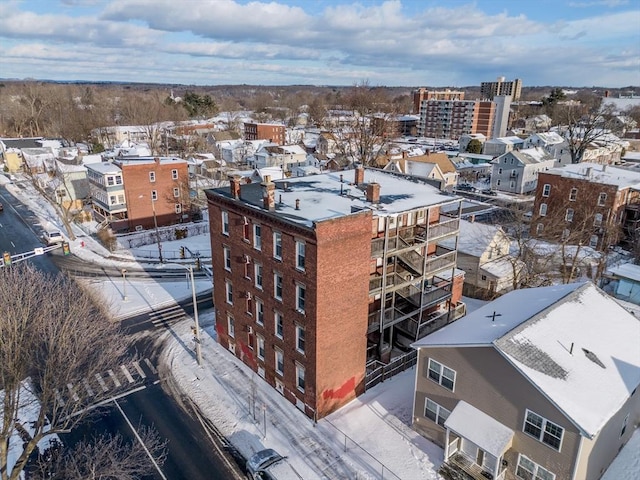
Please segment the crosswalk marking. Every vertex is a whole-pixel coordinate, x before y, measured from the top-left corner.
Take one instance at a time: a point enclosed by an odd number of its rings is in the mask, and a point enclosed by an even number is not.
[[[160,311],[151,312],[149,316],[152,324],[157,328],[161,328],[166,327],[177,321],[187,317],[186,313],[182,307],[176,304],[175,306],[164,309]]]
[[[121,383],[115,375],[115,374],[112,369],[108,370],[108,373],[114,383],[116,387],[117,388],[121,386]]]
[[[148,358],[145,358],[144,360],[146,365],[147,365],[154,375],[157,374],[157,370],[156,369],[153,365]]]
[[[96,379],[100,385],[104,393],[108,391],[108,389],[105,382],[102,377],[99,373],[96,373],[95,376]]]
[[[94,396],[94,394],[93,390],[89,384],[89,383],[86,378],[82,380],[82,382],[88,395],[90,396]]]
[[[134,383],[134,380],[132,376],[128,370],[125,365],[121,365],[120,368],[122,372],[125,376],[129,383]]]
[[[146,375],[140,366],[138,362],[139,361],[137,361],[132,362],[132,363],[137,372],[142,379],[146,378]]]

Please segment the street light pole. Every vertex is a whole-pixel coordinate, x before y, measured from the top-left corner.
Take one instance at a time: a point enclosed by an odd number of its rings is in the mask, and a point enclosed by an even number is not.
[[[163,264],[162,250],[157,221],[157,219],[155,207],[155,201],[152,193],[151,198],[153,217],[155,230],[157,243],[158,246],[159,260]]]
[[[203,365],[202,364],[201,343],[200,336],[200,332],[196,294],[194,275],[193,271],[193,267],[190,265],[188,269],[190,276],[191,285],[192,293],[192,298],[194,309],[195,334],[196,352],[196,359],[199,366]]]
[[[126,276],[127,270],[123,268],[121,271],[123,280],[123,301],[125,301],[127,300],[126,289]]]

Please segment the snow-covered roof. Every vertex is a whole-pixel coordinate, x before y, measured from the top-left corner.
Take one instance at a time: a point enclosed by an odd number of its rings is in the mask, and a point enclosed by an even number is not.
[[[275,182],[277,188],[276,195],[278,200],[274,214],[293,222],[299,223],[310,227],[316,222],[350,215],[361,210],[372,210],[376,216],[394,216],[400,213],[432,205],[459,202],[457,198],[442,194],[437,188],[423,182],[404,178],[378,170],[364,169],[364,183],[378,183],[380,187],[380,201],[376,204],[367,201],[363,189],[353,184],[355,177],[355,170],[347,170],[306,177],[289,178]],[[263,200],[260,184],[242,185],[241,200],[262,210]],[[217,195],[230,196],[229,188],[211,190]]]
[[[544,173],[570,178],[584,179],[589,181],[595,183],[617,186],[620,189],[632,187],[636,188],[640,188],[640,172],[593,163],[584,162],[576,164],[568,164],[564,166],[551,169]]]
[[[502,232],[500,227],[476,222],[470,222],[465,220],[461,220],[457,246],[459,252],[474,256],[479,257],[494,243],[496,236]],[[448,247],[455,248],[456,239],[447,239],[439,244]]]
[[[499,279],[515,275],[514,274],[514,263],[516,267],[516,272],[524,266],[524,263],[512,257],[502,257],[485,263],[480,266],[481,271],[488,273],[494,277]]]
[[[462,400],[460,400],[445,422],[445,427],[463,436],[463,437],[495,457],[500,458],[510,445],[514,434],[512,430],[485,413]]]
[[[640,265],[636,265],[629,263],[619,265],[611,268],[606,272],[612,275],[632,280],[640,283]]]
[[[505,137],[500,137],[489,140],[488,139],[486,143],[492,144],[494,143],[499,144],[503,144],[516,145],[524,143],[523,139],[517,136],[507,136]]]
[[[118,174],[122,172],[120,166],[115,164],[111,162],[102,162],[100,163],[95,163],[87,164],[86,167],[88,170],[92,170],[102,174]]]
[[[529,141],[533,141],[533,139],[537,137],[539,139],[546,145],[552,145],[564,143],[566,140],[560,135],[554,131],[549,132],[544,132],[536,133],[530,136],[527,140]]]
[[[500,159],[505,156],[515,156],[523,165],[537,164],[548,161],[555,161],[554,157],[543,149],[538,147],[534,147],[532,148],[525,149],[518,151],[514,151],[508,152],[502,155],[494,160],[495,163],[499,163]]]
[[[138,157],[134,158],[118,158],[114,161],[123,166],[131,165],[150,164],[156,163],[156,158],[158,159],[159,163],[163,165],[172,164],[178,164],[187,163],[187,161],[183,159],[175,157]]]
[[[507,294],[453,323],[414,343],[414,347],[493,346],[587,436],[593,437],[620,408],[640,382],[640,349],[637,342],[640,337],[640,321],[590,282],[564,285],[518,290]]]

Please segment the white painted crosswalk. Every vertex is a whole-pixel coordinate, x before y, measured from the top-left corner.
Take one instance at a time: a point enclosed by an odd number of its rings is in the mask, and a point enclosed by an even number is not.
[[[185,310],[181,306],[176,304],[176,305],[162,309],[158,311],[154,311],[149,314],[149,318],[154,327],[159,328],[165,328],[187,317]]]
[[[118,368],[110,369],[103,373],[98,373],[93,376],[81,379],[77,384],[71,383],[66,384],[64,389],[54,391],[56,399],[62,406],[71,401],[91,402],[95,399],[98,400],[113,393],[115,395],[133,388],[138,387],[157,377],[157,369],[147,357],[143,359],[134,361],[127,364],[120,365]]]

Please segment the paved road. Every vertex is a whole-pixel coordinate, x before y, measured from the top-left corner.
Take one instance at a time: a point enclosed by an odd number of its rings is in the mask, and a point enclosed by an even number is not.
[[[203,425],[189,416],[161,387],[165,381],[154,385],[154,371],[143,361],[138,366],[143,366],[146,377],[136,379],[135,386],[145,383],[145,388],[118,401],[120,408],[134,426],[141,424],[155,426],[161,437],[168,440],[168,454],[166,462],[162,469],[167,480],[230,479],[239,478],[241,459],[236,461],[223,441],[216,436],[210,425]],[[0,252],[8,251],[12,254],[24,253],[42,245],[38,237],[42,231],[39,221],[27,207],[19,203],[0,186],[0,201],[4,206],[4,211],[0,213]],[[71,443],[92,433],[119,432],[126,438],[133,439],[134,435],[119,409],[114,404],[101,415],[85,423],[84,427],[66,436],[65,441]],[[60,271],[50,255],[34,256],[27,260],[46,273],[56,274]],[[143,358],[149,358],[152,365],[156,354],[145,344],[138,342],[133,348]],[[138,318],[136,331],[146,328],[153,329],[160,334],[164,326],[154,324],[146,318]],[[193,307],[188,300],[184,306],[184,311],[192,311]],[[137,369],[129,365],[127,369],[135,378]],[[162,475],[158,474],[145,480],[162,480]],[[209,306],[205,299],[201,305],[199,299],[198,304],[203,308]],[[125,385],[127,380],[121,379]]]

